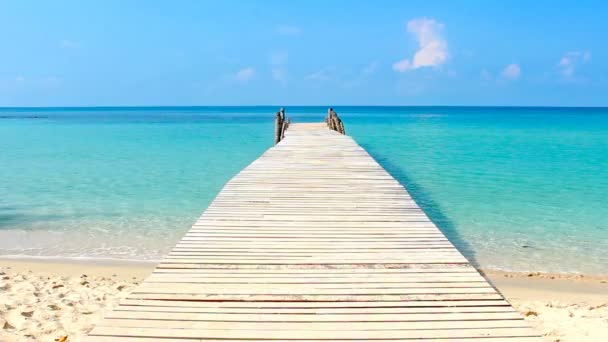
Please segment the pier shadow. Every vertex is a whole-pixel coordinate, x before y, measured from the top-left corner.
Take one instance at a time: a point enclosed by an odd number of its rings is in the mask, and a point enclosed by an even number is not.
[[[476,258],[476,253],[472,247],[459,233],[456,226],[452,220],[442,212],[440,205],[433,200],[429,192],[424,189],[424,187],[412,180],[402,169],[380,154],[372,153],[374,147],[364,144],[362,145],[379,164],[383,167],[402,185],[406,188],[418,205],[422,208],[429,218],[446,236],[450,241],[469,261],[472,265],[479,269],[480,266]]]

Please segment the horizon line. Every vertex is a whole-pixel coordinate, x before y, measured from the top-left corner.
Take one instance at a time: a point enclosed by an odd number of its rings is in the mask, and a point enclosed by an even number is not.
[[[276,107],[278,108],[299,107],[385,107],[436,108],[572,108],[595,109],[608,109],[608,105],[600,106],[572,105],[573,106],[563,105],[347,105],[341,104],[325,105],[281,105],[267,104],[261,105],[256,105],[102,105],[80,106],[0,106],[0,110],[7,109],[74,109],[95,108],[99,109],[122,108],[128,108],[132,109],[141,108],[206,108],[247,107]]]

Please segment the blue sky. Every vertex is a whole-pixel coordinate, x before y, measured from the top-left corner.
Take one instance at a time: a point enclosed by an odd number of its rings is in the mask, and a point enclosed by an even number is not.
[[[598,1],[228,1],[20,1],[0,1],[0,106],[203,105],[535,105],[608,106],[608,46],[606,42],[608,5]]]

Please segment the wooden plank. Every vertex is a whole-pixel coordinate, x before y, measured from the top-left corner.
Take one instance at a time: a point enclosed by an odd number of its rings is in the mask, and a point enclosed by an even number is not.
[[[332,312],[331,314],[316,314],[308,315],[297,313],[263,314],[259,313],[252,314],[244,313],[193,313],[171,312],[171,320],[203,321],[210,322],[282,322],[339,322],[343,323],[358,322],[414,322],[418,323],[425,322],[448,321],[483,321],[506,320],[523,320],[520,314],[514,311],[508,312],[483,312],[479,313],[453,312],[443,312],[439,315],[435,313],[389,313],[382,315],[377,312],[356,314],[357,315]],[[105,317],[115,319],[167,320],[167,312],[113,311]]]
[[[459,338],[500,337],[529,337],[538,335],[535,331],[529,328],[496,328],[444,329],[388,330],[305,330],[283,329],[269,330],[257,329],[253,330],[235,329],[207,329],[203,330],[189,329],[154,328],[142,327],[138,328],[132,327],[108,327],[98,326],[93,330],[92,335],[99,336],[163,337],[172,338],[226,339],[244,339],[259,338],[281,340],[322,339],[370,340],[383,339],[400,339]],[[356,328],[356,323],[351,326]]]
[[[353,283],[362,284],[368,283],[373,284],[396,284],[422,287],[431,284],[445,286],[473,286],[477,283],[488,284],[483,278],[478,276],[460,277],[438,277],[430,278],[426,275],[406,278],[402,277],[370,277],[367,275],[355,277],[335,277],[331,276],[321,277],[315,276],[299,277],[289,276],[279,277],[245,276],[217,277],[201,276],[186,274],[154,274],[147,278],[145,282],[186,282],[228,284],[254,284],[258,283],[265,284],[307,284],[311,283],[318,284],[349,284]]]
[[[203,307],[191,307],[181,305],[175,306],[133,305],[127,305],[124,302],[110,314],[126,311],[131,312],[146,312],[169,313],[175,312],[180,313],[195,313],[218,314],[224,313],[231,314],[254,314],[259,315],[272,314],[308,316],[313,315],[349,315],[353,320],[362,315],[373,315],[381,318],[387,315],[416,314],[431,314],[435,315],[447,313],[502,313],[506,312],[513,313],[518,313],[505,302],[502,306],[481,306],[477,305],[452,307],[362,307],[322,308],[262,307],[219,307],[215,306]],[[158,304],[170,305],[172,303],[164,301]],[[145,302],[151,304],[149,300]]]
[[[263,311],[290,308],[321,310],[333,309],[388,308],[392,309],[403,308],[413,309],[426,308],[453,308],[476,307],[480,308],[489,307],[500,307],[509,306],[509,303],[502,298],[495,299],[444,301],[423,300],[413,301],[407,301],[397,300],[395,301],[379,299],[371,302],[357,301],[346,301],[342,302],[338,301],[331,302],[317,301],[287,301],[267,302],[245,301],[226,301],[222,302],[204,301],[155,300],[149,299],[134,299],[126,298],[121,301],[121,305],[140,306],[185,307],[198,308],[224,308],[228,309],[241,308],[255,308]]]
[[[197,270],[187,271],[194,273],[203,273],[216,274],[220,273],[241,274],[327,274],[432,274],[451,274],[456,273],[479,274],[474,268],[467,264],[441,264],[437,265],[433,264],[401,264],[393,265],[380,263],[373,265],[339,265],[335,266],[323,265],[296,265],[288,267],[272,265],[228,265],[210,264],[201,266]],[[157,268],[154,272],[173,272],[173,271]]]
[[[348,294],[344,295],[334,294],[292,294],[288,293],[289,289],[286,289],[284,294],[279,293],[273,294],[237,294],[233,293],[225,294],[220,293],[212,294],[195,294],[185,293],[181,294],[167,293],[141,293],[133,292],[127,298],[132,299],[160,300],[175,301],[252,301],[256,302],[263,301],[283,301],[290,302],[297,301],[340,302],[353,302],[357,301],[364,302],[387,301],[451,301],[474,300],[499,300],[504,298],[501,295],[493,293],[469,293],[465,294],[457,293],[447,293],[431,294],[427,293],[413,294]]]
[[[226,339],[212,339],[208,338],[202,339],[195,338],[186,340],[182,338],[167,338],[135,337],[113,336],[89,336],[86,341],[95,342],[178,342],[188,341],[201,342],[226,342]],[[524,336],[520,337],[497,338],[493,337],[485,338],[483,337],[472,340],[468,338],[450,338],[449,342],[537,342],[540,340],[536,337],[527,337]],[[258,338],[237,339],[231,338],[230,342],[250,342],[277,341],[264,338],[263,336]],[[321,340],[317,339],[313,340],[307,339],[300,339],[296,340],[284,340],[287,341],[310,342],[330,341],[335,342],[351,342],[355,340],[334,339],[327,340]],[[411,337],[402,339],[373,339],[374,342],[412,341]],[[425,342],[446,342],[446,339],[434,339],[424,339]]]
[[[485,320],[485,319],[470,320],[464,315],[456,316],[454,320],[412,321],[400,321],[396,318],[392,319],[385,317],[385,321],[360,321],[352,318],[348,321],[322,321],[324,322],[306,320],[298,321],[289,321],[282,316],[273,317],[265,316],[259,317],[268,319],[272,321],[238,321],[236,315],[217,315],[217,320],[178,319],[181,317],[192,317],[198,315],[188,314],[179,315],[173,314],[177,319],[138,319],[132,318],[124,319],[108,317],[100,323],[97,327],[122,327],[145,328],[181,329],[191,329],[199,331],[203,331],[223,329],[228,330],[255,330],[280,331],[306,330],[311,331],[328,331],[332,333],[331,337],[336,337],[347,331],[367,331],[372,330],[380,332],[387,331],[433,329],[440,325],[442,329],[476,329],[485,328],[489,330],[499,328],[528,328],[527,324],[522,318],[516,319]]]
[[[493,294],[496,290],[487,284],[481,287],[477,284],[475,287],[471,286],[461,287],[440,287],[431,285],[427,287],[402,287],[391,284],[361,284],[355,287],[342,284],[331,284],[327,285],[321,284],[288,284],[291,286],[282,286],[285,284],[277,284],[273,286],[270,284],[252,284],[247,286],[242,284],[224,284],[218,285],[208,284],[203,287],[199,284],[195,283],[158,283],[144,282],[131,293],[153,293],[182,294],[235,294],[240,295],[255,294],[296,295],[367,295],[371,294],[386,295],[431,294],[444,294],[455,293],[459,294],[468,293],[478,293],[482,294],[489,293]]]

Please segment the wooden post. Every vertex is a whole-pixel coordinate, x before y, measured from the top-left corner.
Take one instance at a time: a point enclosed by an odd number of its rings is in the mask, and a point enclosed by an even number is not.
[[[284,119],[281,133],[281,140],[283,140],[285,136],[285,131],[286,131],[288,126],[288,122],[285,120]]]
[[[275,126],[275,144],[278,144],[280,141],[282,137],[283,122],[282,121],[281,117],[281,113],[280,111],[276,113]]]
[[[336,122],[335,118],[336,114],[333,110],[333,108],[330,108],[328,112],[328,125],[331,130],[337,130],[336,127]]]
[[[330,108],[328,111],[328,115],[326,119],[329,129],[336,131],[344,135],[345,134],[345,130],[344,125],[342,121],[337,114],[333,109],[334,108]]]
[[[277,144],[284,138],[285,132],[287,129],[291,120],[287,118],[286,117],[285,110],[286,109],[282,108],[276,113],[275,126],[275,144]]]

